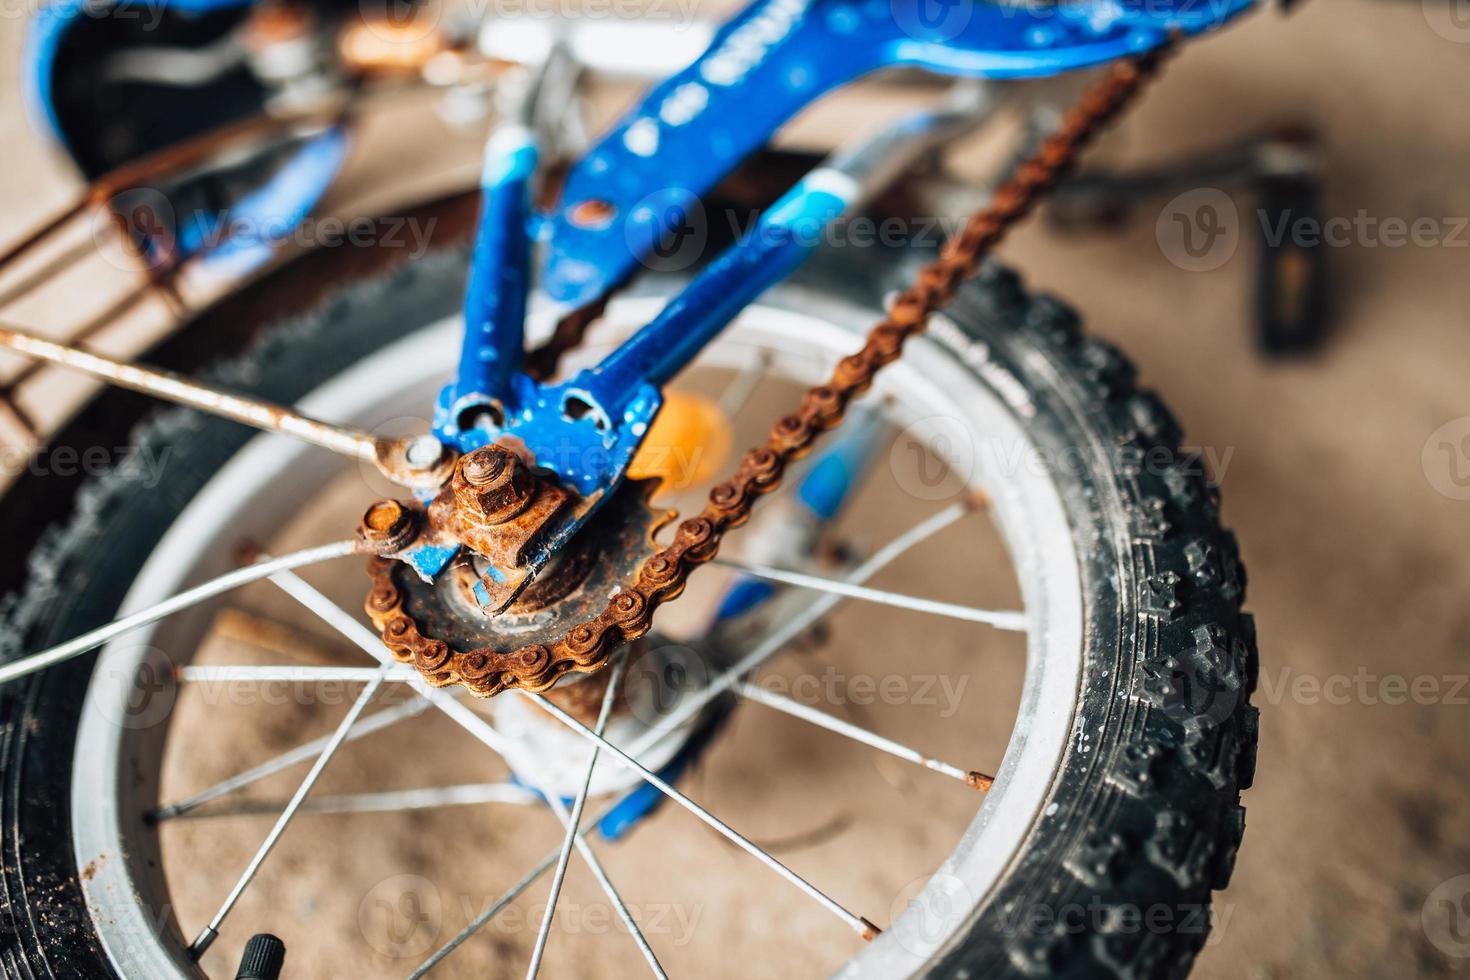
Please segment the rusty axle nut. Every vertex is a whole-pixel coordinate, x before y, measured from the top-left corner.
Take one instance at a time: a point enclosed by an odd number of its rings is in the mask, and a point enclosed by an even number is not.
[[[363,515],[358,531],[360,537],[377,553],[384,554],[400,551],[409,545],[416,535],[417,523],[415,512],[395,500],[383,499],[371,504]]]
[[[535,475],[514,453],[499,446],[492,445],[483,447],[465,455],[459,463],[453,485],[456,501],[464,515],[487,525],[502,524],[516,517],[531,503],[536,491]]]
[[[616,214],[616,207],[608,201],[593,198],[584,200],[571,207],[568,213],[569,222],[578,228],[599,229],[609,226]]]

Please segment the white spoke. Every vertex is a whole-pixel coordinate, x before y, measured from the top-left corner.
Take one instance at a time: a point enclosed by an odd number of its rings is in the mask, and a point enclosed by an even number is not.
[[[730,690],[737,681],[753,671],[810,628],[844,600],[844,596],[828,592],[798,615],[768,633],[759,644],[734,665],[712,679],[706,687],[690,693],[665,719],[629,747],[632,755],[639,756],[669,731],[686,723],[717,698]],[[846,577],[847,582],[856,584],[867,580],[909,550],[958,521],[978,506],[978,500],[954,504],[910,529],[873,554]]]
[[[988,790],[994,783],[993,777],[974,771],[967,771],[948,763],[925,756],[915,750],[846,721],[820,711],[810,706],[767,690],[754,683],[739,681],[734,688],[741,696],[847,737],[891,755],[917,764],[965,783],[975,789]]]
[[[745,366],[729,383],[719,397],[719,405],[726,418],[733,420],[745,405],[764,376],[768,373],[770,364],[770,354],[763,350],[755,361]]]
[[[678,708],[661,728],[634,745],[630,754],[638,755],[653,741],[663,736],[668,728],[675,727],[688,720],[737,680],[753,670],[840,603],[843,597],[828,594],[812,606],[806,613],[769,634],[762,643],[734,667],[714,680],[719,689],[707,694],[709,689],[699,692]],[[849,575],[849,581],[862,582],[914,547],[953,524],[981,504],[977,500],[955,504],[920,523],[891,541]],[[503,910],[552,867],[560,851],[551,851],[531,871],[410,975],[409,980],[419,980]],[[605,812],[585,823],[583,829],[605,816]]]
[[[381,678],[365,687],[339,725],[247,867],[213,918],[190,945],[190,953],[197,960],[216,939],[223,921],[254,877],[330,761],[363,711],[382,683]]]
[[[273,582],[370,656],[389,668],[389,675],[400,669],[379,636],[298,576],[289,571],[270,577]],[[471,733],[480,741],[502,756],[506,755],[507,739],[482,717],[456,699],[449,691],[433,687],[412,667],[406,667],[412,676],[404,679],[416,692]],[[352,668],[329,668],[328,670],[348,670]]]
[[[378,636],[293,573],[286,572],[271,578],[275,583],[365,651],[382,663],[385,675],[396,668],[391,655]],[[476,738],[503,757],[507,754],[507,738],[482,717],[445,690],[432,687],[415,671],[409,681],[418,693]],[[635,940],[658,975],[663,975],[639,930],[589,847],[577,836],[578,850],[623,918]],[[535,785],[529,775],[523,773],[520,777],[533,785],[564,824],[571,820],[560,797]]]
[[[622,750],[607,743],[539,696],[530,695],[574,730],[610,751],[622,765],[632,768],[655,787],[812,896],[860,934],[870,938],[877,933],[874,926],[846,910],[755,845],[692,802]],[[664,724],[665,731],[688,720],[833,609],[846,597],[829,592],[800,615],[770,633],[759,645],[706,688],[685,700]],[[274,577],[273,581],[382,663],[389,656],[380,638],[289,571]],[[982,502],[977,498],[954,504],[912,528],[869,557],[845,579],[852,584],[864,582],[907,551],[958,521]],[[483,743],[503,754],[504,738],[479,715],[424,683],[414,683],[415,689]],[[420,967],[410,979],[423,976],[556,863],[560,850],[548,856],[493,906]],[[632,750],[637,753],[664,733],[656,731],[645,736]]]
[[[667,980],[666,975],[628,909],[583,835],[572,832],[576,827],[561,798],[553,793],[547,793],[545,799],[552,811],[568,830],[580,855],[594,875],[656,977]]]
[[[580,826],[600,751],[599,746],[592,746],[583,780],[570,815],[563,820],[567,832],[558,859],[542,922],[539,929],[527,975],[529,980],[533,980],[539,970],[574,844],[601,876],[600,868],[591,854],[590,847],[580,836]],[[597,734],[603,737],[627,661],[625,653],[613,667],[603,698],[596,727]],[[665,976],[660,965],[609,881],[604,885],[653,972],[657,976]],[[562,818],[562,811],[558,809],[558,817]]]
[[[797,887],[866,939],[873,939],[879,931],[872,923],[852,913],[772,856],[680,792],[628,754],[576,720],[542,695],[520,692],[575,733],[612,754],[621,764],[635,772],[669,798],[693,814],[713,829]]]
[[[417,980],[424,976],[517,898],[556,863],[560,853],[560,847],[547,853],[537,865],[490,906],[422,964],[409,976],[408,980]],[[578,835],[583,835],[621,804],[623,798],[619,798],[582,823]]]
[[[498,782],[494,783],[468,784],[382,792],[316,796],[308,799],[299,807],[299,813],[331,814],[352,813],[401,812],[455,806],[493,804],[522,805],[540,805],[541,795],[514,783]],[[285,804],[281,801],[257,800],[243,800],[230,805],[189,811],[182,815],[182,819],[202,819],[279,813]]]
[[[164,601],[48,649],[0,667],[0,685],[72,658],[101,646],[119,635],[157,621],[179,611],[236,588],[271,576],[276,573],[357,553],[359,542],[349,540],[307,549],[239,568],[178,594]]]
[[[717,556],[712,563],[735,569],[747,575],[776,582],[885,605],[971,622],[987,624],[1003,630],[1026,631],[1026,615],[1021,611],[987,610],[880,590],[800,572],[786,570]]]
[[[410,665],[392,663],[386,669],[370,667],[309,666],[287,665],[186,665],[178,670],[177,677],[181,683],[335,683],[371,682],[380,678],[386,682],[411,683],[422,676]]]
[[[222,781],[188,798],[160,808],[150,817],[155,823],[182,816],[205,803],[243,788],[318,755],[331,736],[324,736],[295,747],[259,765]],[[415,694],[410,701],[377,712],[364,718],[352,729],[346,740],[353,741],[386,728],[402,720],[422,714],[430,704]],[[220,811],[211,811],[209,815],[216,815]],[[319,805],[323,798],[312,802]],[[318,806],[308,807],[316,811]]]

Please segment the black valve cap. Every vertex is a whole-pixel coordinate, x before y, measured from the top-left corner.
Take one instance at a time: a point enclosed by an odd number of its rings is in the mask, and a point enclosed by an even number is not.
[[[235,980],[278,980],[283,966],[286,950],[285,944],[277,936],[264,933],[253,936],[246,944]]]

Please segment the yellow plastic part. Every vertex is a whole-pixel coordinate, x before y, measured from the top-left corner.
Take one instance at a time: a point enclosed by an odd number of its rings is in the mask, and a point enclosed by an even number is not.
[[[655,478],[664,481],[664,490],[682,490],[711,479],[720,471],[730,454],[733,436],[729,419],[714,400],[693,393],[675,391],[666,393],[665,402],[629,468],[628,477],[640,479]]]

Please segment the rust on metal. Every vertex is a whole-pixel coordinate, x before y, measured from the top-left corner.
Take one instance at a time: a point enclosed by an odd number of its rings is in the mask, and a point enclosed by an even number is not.
[[[118,386],[219,415],[262,429],[287,433],[328,449],[372,462],[376,462],[377,440],[371,434],[307,418],[279,405],[243,396],[189,379],[175,373],[120,361],[6,326],[0,326],[0,345],[35,358],[72,369]]]
[[[966,784],[972,788],[982,792],[988,792],[993,786],[995,781],[995,777],[976,771],[969,771],[966,775],[965,780]]]
[[[0,345],[39,360],[69,368],[121,387],[223,417],[260,429],[290,435],[316,446],[376,465],[387,478],[409,487],[440,485],[452,461],[451,454],[441,454],[441,459],[434,467],[416,467],[407,461],[408,450],[416,440],[383,440],[368,432],[311,418],[280,405],[198,382],[175,373],[121,361],[0,324]]]
[[[462,558],[431,583],[423,580],[406,564],[389,556],[369,561],[371,588],[364,608],[397,660],[415,665],[435,685],[461,684],[482,698],[512,687],[542,692],[570,672],[592,672],[602,667],[602,659],[580,660],[567,639],[583,623],[594,616],[625,579],[658,549],[653,535],[675,515],[650,503],[657,486],[651,481],[628,481],[606,504],[599,520],[576,536],[501,615],[488,620],[473,594],[474,585],[483,580],[484,558]]]
[[[863,348],[839,362],[826,383],[809,389],[795,411],[776,420],[763,444],[746,453],[733,476],[712,488],[702,512],[679,523],[672,543],[649,556],[595,616],[572,627],[555,640],[503,654],[479,650],[452,665],[448,645],[425,638],[402,609],[400,596],[384,589],[388,570],[375,563],[368,607],[388,643],[438,684],[462,683],[477,695],[488,696],[513,687],[542,691],[567,671],[592,672],[604,666],[613,650],[648,633],[657,607],[680,596],[693,569],[714,559],[725,533],[747,522],[757,499],[778,487],[788,465],[809,453],[818,437],[841,422],[851,401],[869,388],[879,370],[899,357],[906,341],[924,330],[931,314],[944,306],[996,245],[1072,167],[1078,155],[1108,121],[1114,119],[1156,71],[1168,48],[1114,66],[1064,117],[1061,127],[999,188],[991,204],[972,215],[960,232],[947,242],[939,257],[920,271],[914,283],[893,301],[885,318],[870,330]],[[374,610],[380,599],[388,604]]]
[[[304,109],[272,115],[258,115],[231,122],[202,134],[169,145],[155,152],[126,163],[96,179],[87,190],[87,204],[99,206],[121,190],[143,184],[167,173],[201,164],[218,152],[249,140],[274,136],[295,126],[322,127],[341,122],[345,114],[341,106],[313,106]]]
[[[616,209],[611,203],[601,199],[589,198],[570,207],[568,215],[570,221],[575,227],[590,229],[598,229],[606,227],[612,220],[616,213]]]
[[[554,521],[578,501],[552,478],[537,473],[530,463],[505,446],[490,445],[461,456],[450,480],[428,506],[428,518],[439,539],[463,544],[493,567],[497,574],[483,574],[480,579],[489,601],[484,605],[487,612],[498,613],[507,608],[529,584],[532,574],[527,557]]]
[[[374,453],[372,461],[387,478],[402,486],[417,489],[434,489],[440,487],[450,478],[459,457],[453,450],[439,443],[431,435],[396,439],[374,439]],[[432,442],[437,448],[430,452],[425,452],[423,447]]]
[[[347,67],[359,73],[392,74],[419,71],[439,54],[453,50],[445,33],[425,17],[356,19],[344,27],[338,37],[337,46],[340,57]]]
[[[373,547],[373,551],[397,551],[407,546],[413,537],[417,521],[415,512],[405,507],[397,501],[389,499],[378,500],[365,511],[358,531],[364,541]]]

